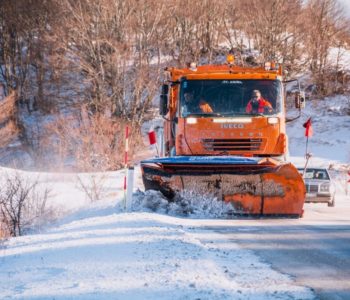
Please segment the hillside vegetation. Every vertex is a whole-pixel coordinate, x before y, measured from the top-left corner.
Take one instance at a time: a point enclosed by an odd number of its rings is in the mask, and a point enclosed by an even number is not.
[[[122,165],[122,148],[124,127],[128,124],[132,128],[131,151],[141,142],[140,128],[145,119],[150,117],[149,111],[157,95],[162,76],[162,70],[166,65],[185,66],[192,61],[203,63],[222,63],[226,54],[230,52],[235,54],[237,63],[254,65],[267,61],[274,61],[282,64],[289,77],[309,73],[313,84],[311,88],[314,95],[323,96],[347,92],[349,77],[342,63],[342,57],[349,46],[349,20],[343,15],[341,5],[335,0],[224,0],[220,1],[204,0],[181,1],[151,0],[2,0],[0,6],[0,79],[3,97],[15,91],[17,108],[15,118],[19,135],[4,146],[11,146],[10,152],[15,154],[13,143],[19,140],[16,147],[29,156],[31,166],[46,168],[67,167],[84,171],[116,169]]]

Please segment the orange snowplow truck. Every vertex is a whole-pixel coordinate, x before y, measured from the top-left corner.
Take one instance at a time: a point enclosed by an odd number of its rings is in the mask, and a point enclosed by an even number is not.
[[[164,118],[164,140],[165,156],[142,161],[141,166],[145,188],[159,190],[170,199],[183,190],[188,190],[201,194],[209,194],[232,204],[234,213],[253,215],[274,215],[298,217],[302,216],[305,196],[305,187],[301,176],[295,167],[286,161],[288,150],[288,142],[286,131],[285,93],[282,78],[282,68],[268,62],[262,67],[243,67],[234,65],[234,56],[228,55],[226,64],[198,66],[192,63],[190,67],[184,69],[166,68],[167,78],[163,86],[160,101],[160,113]],[[296,94],[296,105],[299,109],[305,100],[299,90]]]

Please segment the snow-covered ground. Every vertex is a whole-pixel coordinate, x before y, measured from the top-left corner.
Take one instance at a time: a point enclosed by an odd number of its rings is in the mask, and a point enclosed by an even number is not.
[[[24,172],[20,175],[39,179],[43,186],[50,186],[52,193],[51,204],[63,211],[72,213],[55,225],[39,234],[34,234],[8,240],[2,246],[0,252],[0,299],[7,299],[313,299],[313,294],[309,289],[296,285],[291,278],[274,270],[249,251],[240,248],[237,244],[223,240],[211,230],[203,231],[203,227],[221,224],[230,221],[217,219],[224,210],[221,203],[208,200],[206,206],[202,203],[196,207],[194,198],[190,204],[196,208],[188,218],[184,216],[180,205],[175,204],[170,208],[160,196],[153,192],[147,193],[146,197],[140,192],[135,192],[132,205],[134,212],[124,213],[122,202],[123,197],[122,188],[123,172],[110,173],[103,183],[104,187],[104,199],[90,204],[77,179],[77,175],[67,174],[37,174]],[[92,174],[80,174],[80,180],[88,183],[91,179]],[[136,171],[136,185],[141,186],[139,170]],[[8,169],[1,169],[4,174],[12,171]],[[166,215],[165,210],[173,215]]]
[[[312,118],[313,136],[309,138],[308,151],[312,153],[315,157],[321,157],[326,158],[331,161],[350,163],[350,96],[336,96],[322,100],[308,101],[304,110],[301,118],[291,123],[287,128],[287,132],[289,137],[290,150],[291,156],[305,156],[306,146],[305,130],[302,125],[310,117]]]
[[[157,193],[135,191],[130,212],[123,212],[123,171],[103,174],[39,174],[17,171],[23,176],[30,178],[39,178],[40,185],[52,189],[49,205],[66,217],[34,234],[6,240],[0,247],[0,299],[314,299],[312,289],[298,285],[292,278],[273,269],[252,252],[242,248],[236,243],[223,237],[211,229],[216,226],[230,226],[239,220],[223,219],[226,207],[212,199],[194,199],[189,197],[187,202],[168,204]],[[319,102],[318,108],[310,102],[302,119],[289,127],[290,149],[293,161],[302,164],[305,147],[304,129],[301,125],[309,116],[313,117],[314,136],[309,141],[309,150],[315,154],[310,163],[325,165],[332,163],[335,168],[349,168],[350,139],[349,135],[350,117],[342,114],[342,108],[349,100],[345,96]],[[345,194],[344,177],[339,177],[337,194],[341,199],[341,207],[348,207],[348,198]],[[91,187],[96,182],[101,188],[97,191],[101,200],[92,203],[83,188]],[[142,187],[139,168],[135,169],[135,188]],[[307,211],[312,206],[307,205],[303,223],[315,214]],[[0,168],[1,174],[15,172],[9,169]],[[343,209],[345,215],[350,210]]]
[[[234,243],[226,241],[217,244],[214,233],[209,230],[206,238],[210,243],[203,243],[196,237],[196,230],[189,221],[158,214],[140,213],[116,214],[111,211],[105,216],[89,217],[67,223],[40,235],[27,236],[9,241],[1,252],[0,295],[2,299],[221,299],[312,299],[313,295],[309,289],[295,285],[292,279],[273,270],[248,251],[241,249]],[[199,226],[198,221],[193,224]]]
[[[233,220],[215,219],[223,212],[222,205],[201,206],[189,216],[185,217],[176,206],[167,211],[174,216],[165,215],[166,204],[162,202],[162,198],[152,193],[147,193],[148,197],[142,197],[140,192],[135,192],[133,200],[133,212],[125,213],[122,208],[122,172],[111,173],[110,181],[105,181],[105,199],[90,204],[73,175],[41,174],[41,180],[51,187],[54,194],[50,202],[64,211],[73,212],[54,226],[40,234],[36,234],[10,239],[2,245],[0,252],[0,299],[7,299],[313,299],[314,295],[309,288],[296,285],[291,278],[274,270],[251,252],[241,248],[232,241],[226,240],[211,230],[205,230],[206,227],[230,225]],[[91,175],[85,174],[84,180],[89,181]],[[139,169],[135,177],[140,178]]]

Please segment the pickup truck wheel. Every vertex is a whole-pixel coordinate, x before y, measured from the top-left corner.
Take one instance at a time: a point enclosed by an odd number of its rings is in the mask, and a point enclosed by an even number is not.
[[[328,202],[328,207],[334,207],[335,205],[335,200],[336,199],[332,198],[331,202]]]

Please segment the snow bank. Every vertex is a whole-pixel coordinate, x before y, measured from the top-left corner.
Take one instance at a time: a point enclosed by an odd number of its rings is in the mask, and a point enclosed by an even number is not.
[[[76,220],[65,224],[44,234],[27,236],[10,240],[0,252],[1,267],[0,272],[0,299],[154,299],[314,299],[313,293],[309,289],[295,285],[290,278],[273,270],[250,252],[240,248],[234,243],[227,241],[225,236],[204,230],[199,230],[181,225],[178,218],[146,213],[131,213],[127,214],[113,214],[101,217],[88,217],[82,220]],[[196,225],[202,225],[199,220]]]

